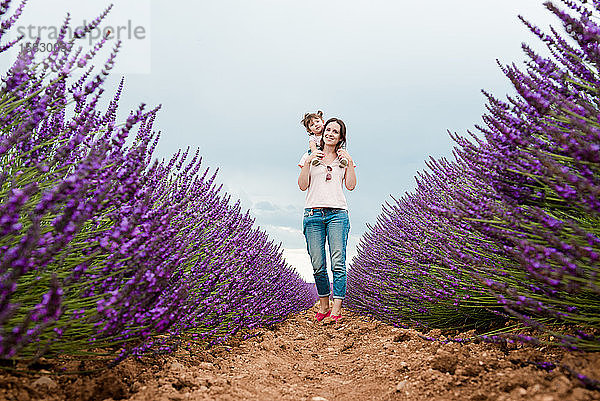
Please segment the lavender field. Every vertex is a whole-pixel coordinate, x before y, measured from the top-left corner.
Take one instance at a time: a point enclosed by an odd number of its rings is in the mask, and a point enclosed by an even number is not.
[[[42,356],[101,354],[113,355],[115,363],[131,355],[166,353],[191,343],[211,344],[222,341],[239,331],[274,324],[290,314],[312,306],[317,295],[284,260],[280,248],[254,225],[253,219],[217,185],[216,173],[202,167],[198,151],[191,158],[188,149],[163,162],[152,158],[159,136],[152,128],[159,106],[148,110],[143,103],[122,123],[115,118],[123,85],[122,81],[106,111],[96,106],[106,90],[102,87],[120,47],[118,42],[105,64],[95,64],[94,55],[106,44],[106,37],[85,53],[77,43],[102,20],[110,8],[83,30],[77,31],[73,40],[65,39],[70,18],[66,18],[55,50],[44,58],[36,57],[36,46],[26,48],[3,78],[0,102],[0,278],[0,359],[31,362]],[[24,2],[11,17],[6,15],[10,0],[0,4],[3,20],[0,34],[4,34],[20,15]],[[75,70],[86,71],[80,79],[71,79]],[[2,43],[2,52],[15,43]]]
[[[429,170],[418,173],[416,190],[385,204],[383,212],[362,239],[349,278],[349,300],[352,307],[364,313],[379,316],[397,325],[415,325],[422,328],[477,329],[480,334],[476,339],[494,342],[521,342],[558,346],[577,351],[600,351],[600,305],[600,96],[600,27],[597,23],[600,3],[563,1],[566,10],[545,2],[547,9],[557,16],[567,34],[553,28],[547,34],[528,21],[521,19],[547,47],[548,56],[540,56],[524,43],[522,47],[529,60],[523,69],[515,65],[499,65],[519,95],[502,100],[486,92],[488,113],[483,117],[485,125],[477,127],[479,134],[468,137],[452,134],[455,141],[454,160],[432,158],[428,163]],[[460,338],[456,341],[468,341],[474,338]]]

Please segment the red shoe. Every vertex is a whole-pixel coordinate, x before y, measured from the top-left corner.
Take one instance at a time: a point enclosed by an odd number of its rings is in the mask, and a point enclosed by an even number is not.
[[[320,322],[321,321],[326,317],[330,316],[331,310],[330,310],[325,313],[316,312],[316,320]]]
[[[339,318],[340,320],[342,316],[340,315],[337,316],[331,315],[331,319],[335,322],[338,322]]]

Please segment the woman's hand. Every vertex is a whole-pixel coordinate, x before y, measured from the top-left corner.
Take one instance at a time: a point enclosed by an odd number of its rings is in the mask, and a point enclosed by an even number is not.
[[[351,191],[355,188],[357,183],[357,179],[355,171],[355,166],[353,161],[348,152],[344,149],[339,149],[337,152],[339,159],[346,158],[348,161],[348,165],[345,170],[344,176],[344,180],[346,188]]]
[[[307,159],[306,163],[312,163],[313,160],[316,159],[322,160],[324,156],[324,152],[321,150],[316,150],[316,151],[311,153]]]
[[[354,166],[354,165],[353,161],[348,152],[344,149],[340,148],[337,152],[338,157],[340,160],[344,158],[346,158],[348,161],[348,166]]]

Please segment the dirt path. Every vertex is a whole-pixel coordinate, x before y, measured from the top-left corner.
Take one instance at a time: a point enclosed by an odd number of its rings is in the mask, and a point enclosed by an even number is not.
[[[314,311],[307,311],[292,317],[273,330],[258,330],[255,337],[228,347],[217,347],[209,352],[184,354],[148,361],[127,361],[111,371],[92,377],[66,377],[52,378],[0,376],[0,399],[97,400],[113,399],[142,400],[297,400],[323,401],[344,400],[356,401],[365,400],[532,400],[548,401],[577,400],[600,400],[600,393],[586,390],[557,370],[549,373],[530,365],[526,361],[559,360],[595,377],[600,369],[600,354],[589,354],[576,356],[514,346],[512,350],[504,351],[497,346],[488,344],[442,344],[421,339],[416,331],[400,329],[347,312],[343,322],[318,324],[314,320]]]

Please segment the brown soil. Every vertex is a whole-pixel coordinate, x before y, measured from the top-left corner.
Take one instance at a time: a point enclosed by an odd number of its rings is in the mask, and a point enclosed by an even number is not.
[[[311,401],[336,400],[425,400],[430,401],[537,400],[542,401],[583,400],[600,400],[600,392],[586,390],[578,381],[559,369],[547,372],[528,363],[534,361],[558,361],[597,379],[600,371],[600,354],[575,354],[514,344],[509,350],[493,344],[465,344],[433,342],[422,339],[416,331],[397,328],[347,311],[342,322],[315,323],[313,310],[297,314],[275,328],[257,330],[254,337],[242,341],[233,339],[228,345],[215,347],[207,351],[185,352],[172,356],[140,360],[128,360],[113,369],[86,375],[52,375],[61,370],[88,369],[99,362],[90,361],[50,362],[40,365],[39,375],[12,375],[0,372],[0,400],[132,400],[307,400]]]

